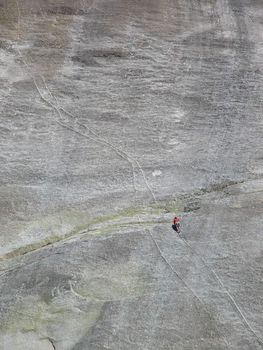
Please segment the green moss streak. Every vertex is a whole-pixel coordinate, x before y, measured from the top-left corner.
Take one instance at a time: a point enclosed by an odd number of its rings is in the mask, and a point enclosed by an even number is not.
[[[181,212],[183,207],[182,203],[172,201],[174,202],[163,202],[155,203],[146,207],[146,206],[130,208],[121,211],[117,214],[113,215],[107,215],[87,220],[84,214],[76,212],[66,212],[61,216],[61,220],[73,226],[81,221],[84,222],[80,225],[76,225],[75,228],[64,234],[55,234],[55,230],[59,231],[60,227],[59,223],[52,217],[43,219],[43,222],[37,222],[43,227],[50,227],[54,233],[51,232],[50,236],[33,243],[22,246],[7,253],[0,258],[0,260],[8,259],[23,255],[45,247],[52,244],[83,234],[94,234],[99,235],[108,234],[119,228],[128,227],[133,225],[142,227],[166,222],[162,220],[147,220],[147,216],[161,216],[168,213],[176,213]],[[120,222],[127,218],[133,219],[126,222]],[[96,225],[102,225],[102,227],[96,227]]]

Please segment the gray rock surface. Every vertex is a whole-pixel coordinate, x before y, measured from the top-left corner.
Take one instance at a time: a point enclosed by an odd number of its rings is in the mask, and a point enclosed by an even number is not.
[[[263,149],[262,144],[263,6],[260,0],[215,0],[209,1],[129,0],[0,0],[0,137],[0,348],[4,350],[193,350],[257,350],[263,348],[263,274],[262,265]],[[182,231],[180,237],[170,228],[174,214],[182,215]]]

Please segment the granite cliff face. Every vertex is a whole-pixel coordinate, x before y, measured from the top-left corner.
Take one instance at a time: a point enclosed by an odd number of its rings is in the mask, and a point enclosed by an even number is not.
[[[0,110],[0,229],[0,348],[4,350],[161,350],[220,349],[257,350],[263,348],[262,248],[263,160],[262,134],[263,40],[263,2],[255,0],[172,1],[168,0],[59,0],[0,0]],[[182,217],[182,233],[179,238],[171,229],[171,221],[175,212]]]

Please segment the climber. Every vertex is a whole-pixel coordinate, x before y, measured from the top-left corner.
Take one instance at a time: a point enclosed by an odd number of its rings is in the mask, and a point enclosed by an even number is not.
[[[180,218],[176,216],[175,215],[173,222],[172,228],[178,233],[180,233]]]

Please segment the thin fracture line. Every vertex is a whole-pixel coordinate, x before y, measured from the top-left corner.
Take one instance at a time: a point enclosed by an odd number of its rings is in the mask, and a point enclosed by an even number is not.
[[[80,126],[82,126],[89,130],[97,139],[95,139],[89,136],[78,131],[73,128],[66,125],[57,120],[56,121],[57,123],[65,128],[66,128],[80,135],[90,139],[96,142],[100,142],[100,143],[109,145],[121,158],[129,162],[132,167],[133,175],[133,184],[135,185],[134,165],[127,155],[121,150],[120,150],[109,142],[100,137],[94,132],[90,129],[84,125],[78,122],[76,123]],[[63,118],[60,110],[65,111],[63,108],[55,106],[55,105],[46,98],[45,97],[41,91],[36,81],[34,76],[29,72],[29,73],[33,80],[35,86],[42,100],[52,107],[58,114],[61,120],[63,121]],[[23,57],[19,49],[17,47],[17,50],[24,64],[27,68],[29,71],[29,67],[27,63]],[[52,97],[52,95],[49,89],[48,90],[49,93]],[[136,192],[136,188],[134,185],[134,189]]]
[[[74,119],[75,119],[76,123],[90,131],[93,135],[97,137],[108,145],[116,151],[123,153],[129,162],[132,161],[136,163],[143,177],[145,183],[153,198],[156,203],[156,199],[155,195],[152,190],[147,179],[144,171],[141,166],[139,162],[127,153],[120,148],[112,144],[112,143],[98,135],[97,133],[87,126],[83,124],[78,122],[77,117],[63,108],[64,107],[59,106],[57,98],[51,92],[47,85],[45,80],[43,76],[41,76],[42,79],[45,86],[51,97],[52,98],[54,98],[58,105],[58,107],[57,108],[61,110],[66,114]],[[134,170],[134,165],[132,164],[133,172]]]
[[[259,337],[254,329],[253,329],[248,321],[240,308],[233,297],[227,289],[215,271],[211,268],[211,270],[213,274],[216,278],[219,283],[229,297],[232,302],[232,306],[236,309],[241,318],[239,317],[241,320],[254,335],[259,343],[263,346],[263,340]]]
[[[263,346],[263,340],[258,336],[256,332],[251,326],[243,312],[238,305],[234,298],[230,293],[221,280],[213,268],[207,264],[205,260],[196,251],[183,237],[178,234],[179,238],[189,247],[192,252],[200,258],[203,263],[211,273],[212,273],[216,280],[223,289],[228,296],[231,302],[232,307],[234,308],[239,316],[239,318],[247,329],[254,335],[259,343],[259,344]]]
[[[67,126],[56,120],[57,123],[66,128],[80,135],[90,139],[96,142],[100,142],[100,143],[109,145],[121,158],[127,161],[131,164],[132,168],[132,170],[134,169],[134,165],[133,164],[129,158],[122,150],[120,150],[109,142],[105,140],[102,138],[89,128],[82,124],[78,122],[76,123],[80,126],[82,126],[90,131],[97,139],[95,139],[78,131],[71,127]],[[24,64],[27,68],[29,73],[33,80],[35,86],[40,96],[44,102],[45,102],[53,108],[58,113],[61,120],[63,121],[63,118],[60,110],[66,112],[63,108],[55,106],[55,105],[46,98],[45,98],[40,89],[36,81],[34,76],[30,73],[29,67],[27,63],[23,57],[20,50],[17,47],[17,50]],[[43,77],[42,78],[42,79],[51,97],[52,96],[53,96],[49,89],[48,88]],[[135,178],[134,174],[133,173],[133,178]],[[136,192],[136,188],[134,188],[135,190]]]
[[[62,110],[64,113],[73,118],[78,125],[86,129],[96,137],[100,142],[105,144],[109,146],[119,155],[124,159],[129,162],[132,168],[133,178],[133,185],[135,192],[137,191],[136,187],[135,172],[133,161],[136,162],[141,171],[143,176],[146,183],[147,185],[147,179],[146,179],[143,171],[138,161],[134,160],[129,154],[125,152],[121,149],[117,147],[113,144],[104,138],[100,136],[94,131],[89,127],[79,122],[78,121],[76,116],[69,112],[59,105],[58,101],[55,95],[52,94],[48,86],[47,85],[45,80],[43,76],[41,76],[43,82],[51,98],[55,99],[56,103],[57,103],[58,107],[55,107],[59,110]],[[156,200],[154,194],[153,194],[151,189],[148,184],[148,186],[147,186],[153,196],[154,200]]]
[[[134,166],[133,162],[129,156],[123,151],[102,137],[101,137],[95,132],[87,126],[77,121],[77,118],[69,112],[67,111],[62,107],[59,108],[66,114],[70,116],[75,119],[76,124],[88,130],[91,134],[95,136],[99,142],[105,145],[107,145],[116,152],[119,156],[125,160],[131,165],[133,174],[133,179],[135,193],[137,191],[135,185],[135,179]]]
[[[126,152],[124,151],[112,144],[110,142],[103,138],[101,138],[105,143],[114,149],[117,150],[122,153],[131,161],[135,162],[141,173],[143,177],[145,183],[153,198],[156,203],[157,201],[155,195],[152,190],[145,175],[145,173],[140,164],[140,163]],[[77,119],[76,118],[73,114],[64,109],[65,108],[60,107],[60,109],[73,118]],[[80,125],[86,128],[93,134],[98,137],[99,137],[95,132],[85,125],[81,124],[78,122],[76,122]]]
[[[144,230],[149,234],[157,249],[159,253],[166,265],[168,265],[171,270],[182,282],[186,288],[190,290],[193,295],[197,298],[199,302],[203,305],[203,303],[202,301],[196,294],[188,285],[180,275],[171,265],[165,257],[162,252],[157,242],[153,236],[150,230],[146,229]]]
[[[194,296],[198,300],[205,310],[210,316],[211,318],[211,312],[209,311],[204,303],[193,290],[185,281],[180,275],[171,265],[167,259],[166,259],[161,250],[158,244],[152,234],[150,230],[146,229],[144,230],[147,231],[151,237],[160,255],[164,261],[169,267],[176,276],[181,280],[184,285]],[[229,349],[229,344],[226,339],[224,335],[221,336],[223,336],[223,340],[228,349]],[[215,322],[215,326],[219,335],[220,335],[220,332],[216,323]]]

